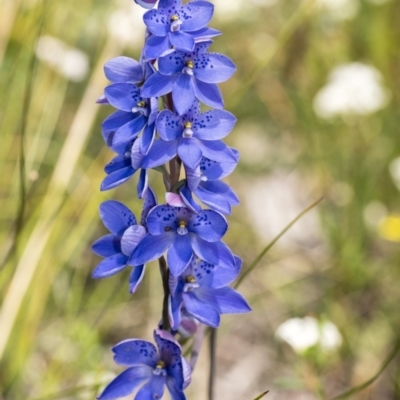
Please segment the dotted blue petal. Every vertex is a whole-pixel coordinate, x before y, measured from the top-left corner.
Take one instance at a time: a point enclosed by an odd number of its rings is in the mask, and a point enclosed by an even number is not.
[[[123,204],[117,201],[113,200],[103,202],[100,206],[100,216],[104,224],[109,231],[114,234],[118,236],[122,236],[126,229],[131,226],[137,224],[136,219],[132,211]]]
[[[205,210],[192,216],[188,225],[188,229],[192,232],[196,234],[202,239],[211,242],[219,241],[227,231],[228,227],[227,221],[223,215],[215,211],[211,210]]]
[[[159,358],[156,347],[150,342],[138,339],[129,339],[121,342],[112,348],[114,355],[114,361],[120,365],[129,367],[143,364],[153,368],[155,368]]]

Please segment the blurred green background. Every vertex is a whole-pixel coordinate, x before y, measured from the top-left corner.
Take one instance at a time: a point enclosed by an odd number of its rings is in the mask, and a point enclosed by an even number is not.
[[[391,354],[390,362],[374,382],[347,398],[373,400],[400,399],[400,352],[393,351],[400,338],[400,192],[400,0],[218,0],[212,26],[225,33],[214,41],[213,50],[225,53],[237,63],[238,73],[222,86],[227,108],[240,120],[227,142],[241,151],[241,162],[228,181],[242,198],[242,204],[233,211],[226,241],[248,266],[260,252],[297,214],[321,197],[325,198],[277,243],[239,288],[255,310],[243,316],[225,316],[218,336],[218,371],[216,392],[218,400],[250,400],[263,391],[271,390],[265,399],[329,399],[374,377]],[[110,346],[131,336],[151,340],[152,331],[160,318],[162,291],[157,265],[149,265],[141,289],[132,297],[128,292],[128,271],[103,281],[93,281],[90,274],[100,259],[91,253],[90,244],[105,232],[98,216],[98,204],[111,197],[121,200],[139,214],[141,206],[135,195],[136,176],[129,184],[110,192],[98,192],[105,164],[112,156],[101,139],[100,123],[112,110],[94,103],[107,83],[102,68],[106,60],[121,54],[138,59],[144,35],[141,9],[130,0],[0,0],[0,205],[0,396],[1,400],[92,399],[121,369],[113,364]],[[334,343],[329,346],[320,341],[300,350],[280,340],[274,332],[288,318],[313,316],[322,327],[328,320],[337,327]],[[206,399],[208,356],[206,343],[187,395],[189,400]],[[159,174],[150,176],[162,201],[163,195]]]

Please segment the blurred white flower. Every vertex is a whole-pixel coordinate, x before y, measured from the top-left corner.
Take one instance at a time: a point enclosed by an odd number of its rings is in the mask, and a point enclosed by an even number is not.
[[[382,86],[382,76],[378,70],[371,66],[363,64],[358,62],[337,66],[332,72],[329,77],[327,85],[318,92],[314,100],[314,109],[318,116],[328,119],[336,115],[356,114],[363,115],[372,113],[386,106],[390,98],[390,94],[388,90]]]
[[[244,201],[244,206],[251,222],[252,227],[262,240],[266,242],[277,236],[285,226],[304,210],[312,202],[307,194],[307,190],[304,190],[305,184],[305,178],[293,173],[289,174],[284,171],[276,171],[264,177],[248,180],[242,184],[242,193],[250,193],[253,195],[243,195]],[[313,209],[304,216],[280,239],[279,245],[283,247],[293,248],[298,246],[310,249],[322,244],[324,239],[321,230],[317,211]],[[259,152],[254,152],[254,157],[258,159],[262,153],[260,149]],[[243,160],[246,153],[242,147],[238,147],[243,151]]]
[[[117,10],[109,17],[108,26],[109,34],[117,40],[127,46],[138,47],[142,47],[144,43],[145,33],[145,26],[143,20],[143,15],[147,10],[137,6],[133,1],[129,8],[124,7]]]
[[[337,327],[331,321],[326,321],[321,324],[320,329],[320,335],[319,342],[322,348],[328,350],[333,350],[338,347],[342,344],[342,337]]]
[[[363,211],[363,215],[364,221],[366,226],[375,231],[381,224],[382,220],[386,218],[388,214],[388,210],[386,206],[382,203],[378,201],[372,201],[365,207]]]
[[[226,21],[232,20],[241,16],[247,13],[248,14],[255,11],[258,7],[270,7],[276,4],[280,0],[229,0],[231,1],[223,0],[210,0],[215,6],[215,14],[218,19]]]
[[[357,14],[359,7],[358,0],[318,0],[317,4],[321,10],[326,12],[335,19],[340,20],[344,20],[353,18]]]
[[[393,181],[397,188],[400,190],[400,157],[398,157],[392,161],[389,166],[389,171]]]
[[[286,342],[297,352],[301,353],[309,348],[318,344],[325,350],[331,350],[340,346],[342,342],[342,338],[337,328],[333,323],[328,321],[320,324],[314,317],[306,317],[304,318],[293,318],[286,321],[278,327],[275,333],[276,337]]]
[[[84,79],[89,69],[89,62],[87,54],[76,48],[69,47],[66,43],[59,39],[54,37],[45,35],[40,37],[38,40],[36,48],[36,55],[38,58],[60,74],[72,81],[78,82]]]

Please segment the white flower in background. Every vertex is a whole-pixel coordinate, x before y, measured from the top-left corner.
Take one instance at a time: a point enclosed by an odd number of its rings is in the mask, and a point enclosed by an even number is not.
[[[372,201],[365,207],[363,211],[363,215],[364,221],[367,227],[373,230],[378,229],[382,222],[388,215],[388,210],[385,204],[381,202],[377,201]]]
[[[60,74],[72,81],[78,82],[84,79],[88,72],[89,68],[89,62],[87,54],[76,48],[69,47],[66,43],[59,39],[51,36],[41,36],[38,40],[36,48],[36,55],[38,58]]]
[[[270,7],[276,4],[280,0],[215,0],[210,0],[215,6],[215,14],[217,18],[224,21],[228,21],[233,20],[247,13],[248,15],[254,12],[256,8],[265,7]]]
[[[343,20],[350,19],[356,16],[359,8],[359,4],[358,0],[318,0],[317,5],[321,11],[325,12],[335,19],[339,20]]]
[[[325,350],[332,350],[340,346],[342,342],[342,338],[337,328],[333,323],[328,321],[320,324],[314,317],[306,317],[304,318],[293,318],[286,321],[278,327],[275,333],[276,337],[288,343],[295,351],[300,353],[318,344]]]
[[[390,93],[382,84],[382,76],[378,70],[371,66],[357,62],[337,66],[329,76],[327,85],[318,92],[314,100],[314,109],[318,116],[328,119],[337,115],[344,115],[353,114],[364,115],[372,113],[386,106],[390,97]]]
[[[143,15],[147,10],[138,6],[132,1],[129,7],[122,7],[111,14],[108,23],[109,34],[124,45],[138,48],[143,46],[146,28],[143,22]]]

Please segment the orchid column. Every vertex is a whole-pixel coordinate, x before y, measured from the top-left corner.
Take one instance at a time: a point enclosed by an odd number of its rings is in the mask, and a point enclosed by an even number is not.
[[[114,275],[128,266],[132,268],[129,281],[129,291],[134,293],[145,275],[145,264],[155,259],[159,261],[165,301],[161,311],[162,321],[153,334],[158,350],[152,343],[137,339],[124,340],[113,348],[115,362],[127,368],[105,388],[99,399],[115,399],[132,394],[138,389],[135,400],[152,400],[162,398],[166,384],[173,400],[185,399],[184,390],[190,382],[192,367],[182,356],[180,340],[195,335],[201,324],[218,328],[221,314],[249,312],[250,308],[242,296],[228,286],[240,274],[241,262],[221,239],[229,228],[225,217],[238,202],[236,194],[222,179],[233,171],[238,161],[238,152],[224,144],[222,139],[230,133],[236,122],[235,116],[225,110],[222,96],[217,84],[229,79],[236,69],[229,57],[209,51],[213,38],[221,33],[207,26],[213,15],[214,7],[209,1],[191,1],[183,5],[180,0],[160,0],[157,8],[144,13],[144,22],[147,27],[146,39],[140,62],[124,57],[118,57],[105,64],[105,74],[111,82],[99,102],[118,109],[102,123],[102,133],[106,144],[117,154],[105,168],[106,176],[100,190],[109,190],[128,181],[140,169],[137,187],[138,198],[143,200],[143,211],[139,222],[125,205],[116,201],[106,201],[100,207],[101,219],[110,232],[93,245],[94,252],[103,257],[93,274],[96,279]],[[153,190],[148,184],[148,169],[161,171],[166,190],[166,204],[158,204]],[[156,2],[151,0],[134,0],[144,8],[152,8]],[[213,109],[204,112],[201,103]],[[201,203],[209,208],[203,210]]]

